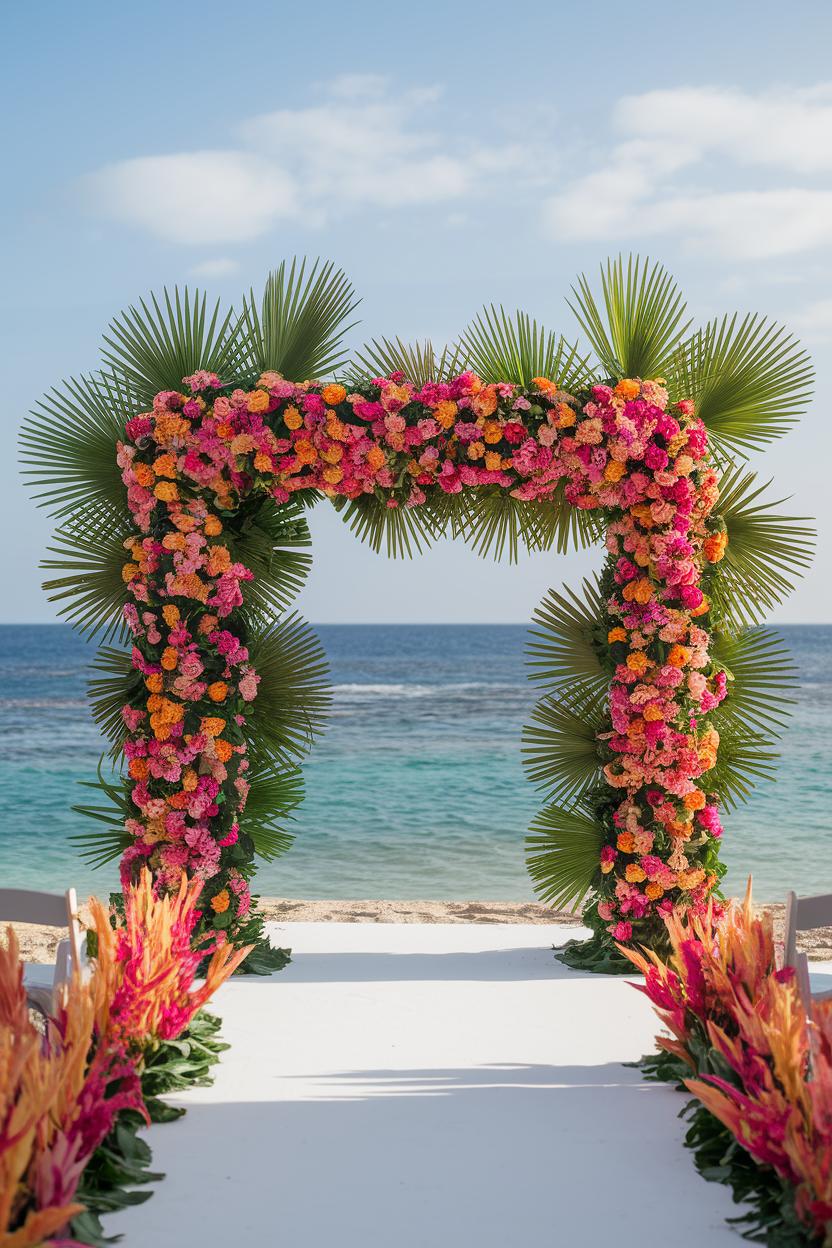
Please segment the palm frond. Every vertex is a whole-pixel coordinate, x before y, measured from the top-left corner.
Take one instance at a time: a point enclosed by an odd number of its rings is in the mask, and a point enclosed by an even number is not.
[[[111,757],[116,758],[120,753],[127,733],[121,712],[124,706],[133,700],[143,687],[142,675],[133,667],[130,650],[104,646],[99,651],[91,666],[92,676],[88,682],[87,691],[91,705],[92,715],[102,734],[111,744]]]
[[[598,751],[597,735],[604,720],[606,701],[606,690],[582,696],[562,694],[558,700],[548,696],[541,699],[533,709],[531,723],[523,730],[523,762],[530,780],[546,793],[548,801],[567,806],[575,805],[599,780],[602,765]]]
[[[44,571],[61,574],[42,582],[50,602],[59,603],[58,615],[68,621],[84,636],[91,636],[101,631],[105,643],[115,637],[125,638],[126,630],[122,615],[124,606],[129,600],[128,590],[122,576],[122,569],[130,559],[122,543],[134,531],[124,509],[101,505],[57,529],[53,537],[54,544],[48,548],[49,556],[40,563]]]
[[[544,550],[555,549],[560,555],[575,549],[586,549],[597,545],[603,534],[604,522],[600,512],[582,509],[568,503],[564,496],[566,481],[561,479],[551,495],[544,499],[530,503],[530,526],[535,532],[533,549]]]
[[[249,774],[251,786],[240,822],[244,834],[250,837],[257,855],[267,861],[272,861],[286,852],[294,842],[294,836],[284,826],[284,821],[291,818],[291,813],[303,800],[303,783],[300,769],[276,771],[266,766]]]
[[[517,563],[520,549],[534,550],[538,548],[538,507],[518,499],[499,487],[485,487],[466,493],[464,510],[460,518],[463,538],[481,558],[491,556],[498,562],[507,551],[509,563]]]
[[[571,907],[574,913],[590,888],[599,866],[599,857],[603,842],[603,831],[595,819],[579,810],[550,805],[540,812],[532,824],[526,842],[527,866],[536,892],[543,902],[555,908]]]
[[[81,786],[103,796],[104,805],[77,804],[72,807],[73,811],[93,820],[100,825],[95,831],[73,835],[70,840],[79,847],[82,858],[95,868],[103,866],[119,858],[134,839],[125,826],[125,821],[133,812],[124,779],[117,776],[107,777],[103,772],[104,757],[98,764],[98,777],[96,781],[80,781]]]
[[[579,276],[577,286],[572,287],[575,303],[568,302],[607,376],[653,378],[662,376],[670,365],[677,347],[691,322],[682,322],[686,306],[673,278],[661,265],[630,255],[625,268],[621,255],[601,268],[602,308],[598,306],[589,281],[585,275]]]
[[[808,407],[815,375],[810,359],[797,340],[783,327],[756,315],[746,315],[741,321],[736,314],[710,323],[680,347],[670,371],[670,385],[677,398],[693,398],[697,413],[707,427],[714,450],[722,457],[738,454],[744,457],[786,433]]]
[[[332,695],[327,682],[328,666],[320,642],[309,626],[293,613],[250,639],[249,650],[253,666],[261,678],[256,699],[251,704],[247,718],[247,731],[253,768],[268,767],[280,771],[290,768],[307,753],[316,736],[322,731]]]
[[[780,735],[788,720],[795,700],[791,695],[798,687],[797,670],[781,637],[771,628],[750,628],[733,635],[718,630],[712,638],[711,655],[716,667],[724,669],[729,677],[728,696],[712,715],[712,723],[720,732],[733,725],[740,730],[773,738]]]
[[[797,580],[811,565],[816,532],[807,518],[781,514],[776,510],[785,500],[767,500],[762,497],[771,482],[758,484],[756,474],[735,466],[724,475],[720,484],[719,512],[725,522],[729,540],[724,558],[715,567],[710,596],[733,631],[743,626],[759,623],[765,615],[791,593]]]
[[[458,345],[459,356],[486,382],[504,381],[527,387],[535,377],[547,377],[568,392],[582,388],[591,382],[591,372],[586,359],[580,357],[576,346],[568,344],[564,338],[546,330],[524,312],[518,310],[512,318],[502,307],[485,306],[461,336]]]
[[[106,504],[123,507],[124,488],[116,458],[118,440],[124,437],[124,425],[137,410],[135,396],[115,374],[101,373],[67,380],[46,393],[23,423],[20,436],[22,473],[38,504],[59,518]]]
[[[317,259],[307,273],[307,261],[294,258],[288,268],[285,261],[269,274],[259,307],[253,291],[243,305],[240,329],[243,352],[254,375],[267,370],[277,371],[289,380],[298,382],[323,376],[338,368],[347,357],[342,340],[356,322],[345,323],[358,304],[351,284],[343,272],[330,262],[323,264]]]
[[[581,699],[587,698],[594,702],[604,697],[608,690],[610,675],[601,667],[597,645],[604,604],[601,596],[599,579],[583,580],[582,595],[565,587],[562,593],[551,589],[534,613],[526,651],[530,679],[545,685],[547,694],[556,699],[563,693],[570,693]]]
[[[254,573],[254,579],[245,586],[245,612],[250,619],[256,616],[270,619],[280,614],[297,596],[306,580],[313,559],[306,551],[312,544],[302,502],[295,496],[287,503],[279,505],[269,498],[258,501],[255,509],[243,517],[238,527],[226,529],[226,535],[234,559],[240,561]]]
[[[444,346],[438,354],[430,339],[423,342],[407,343],[398,338],[393,340],[383,337],[372,340],[356,353],[355,362],[348,371],[348,376],[352,384],[359,384],[368,378],[391,375],[396,372],[402,372],[406,378],[419,388],[431,381],[446,381],[462,371],[463,365],[459,347]]]
[[[409,558],[427,548],[439,534],[430,509],[426,507],[409,508],[402,506],[388,508],[384,500],[374,495],[366,494],[354,499],[347,500],[335,499],[334,503],[342,518],[356,536],[378,554],[383,548],[388,556],[394,558]]]
[[[747,801],[758,781],[774,780],[776,776],[776,763],[780,755],[771,748],[771,736],[746,730],[737,723],[722,723],[716,766],[700,779],[699,783],[707,791],[717,792],[721,804],[727,812],[732,810],[741,802]]]
[[[160,300],[153,292],[149,297],[150,303],[143,300],[114,317],[104,338],[103,358],[117,375],[123,376],[141,406],[149,406],[158,391],[180,388],[184,378],[201,369],[212,371],[224,378],[234,372],[239,356],[235,317],[231,309],[221,318],[219,299],[209,311],[205,294],[185,288],[181,295],[176,286],[172,297],[165,287]]]

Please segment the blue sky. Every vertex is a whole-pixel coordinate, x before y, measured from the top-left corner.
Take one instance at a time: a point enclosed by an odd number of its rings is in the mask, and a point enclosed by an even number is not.
[[[20,487],[12,446],[18,422],[42,391],[62,377],[95,368],[101,331],[119,308],[163,284],[200,284],[231,302],[285,255],[324,255],[345,267],[362,299],[354,345],[379,334],[452,339],[486,301],[524,307],[551,328],[575,333],[564,298],[575,275],[621,249],[650,253],[674,271],[698,320],[733,309],[759,311],[793,326],[814,354],[818,375],[815,403],[805,421],[757,464],[797,513],[817,515],[821,541],[816,567],[776,619],[832,621],[828,568],[832,508],[829,403],[832,396],[832,76],[828,67],[832,10],[827,3],[700,3],[695,7],[650,3],[317,3],[63,4],[6,6],[2,23],[6,186],[0,201],[3,259],[2,317],[9,451],[0,468],[0,504],[8,570],[0,620],[51,620],[37,568],[51,529]],[[539,554],[512,567],[483,563],[461,545],[444,544],[412,563],[395,564],[360,547],[329,508],[314,511],[315,566],[300,606],[311,620],[525,621],[549,585],[576,582],[598,556]]]

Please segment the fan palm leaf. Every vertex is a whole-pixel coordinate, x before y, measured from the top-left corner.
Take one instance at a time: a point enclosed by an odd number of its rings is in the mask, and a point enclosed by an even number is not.
[[[383,337],[372,340],[356,353],[355,363],[350,369],[348,375],[353,384],[359,384],[368,377],[384,377],[399,371],[419,389],[429,381],[446,381],[459,373],[463,366],[459,348],[446,346],[438,353],[429,339],[423,342],[407,343],[398,338],[393,340]]]
[[[125,826],[125,820],[136,812],[131,804],[125,780],[111,773],[105,775],[103,756],[99,763],[97,781],[80,781],[81,786],[101,795],[104,804],[83,804],[73,805],[73,811],[95,821],[100,826],[94,831],[74,835],[70,838],[79,848],[82,858],[95,868],[103,866],[119,858],[132,842],[133,838]]]
[[[603,668],[599,659],[598,643],[604,606],[598,578],[583,581],[581,594],[567,588],[560,592],[550,590],[534,614],[526,651],[530,679],[546,686],[547,694],[555,699],[568,692],[594,703],[606,695],[611,677]]]
[[[814,373],[808,354],[785,328],[756,315],[747,315],[741,320],[735,315],[714,321],[693,335],[679,350],[670,372],[670,385],[677,398],[693,398],[697,413],[708,428],[710,441],[717,454],[723,457],[738,454],[744,457],[787,432],[808,406],[812,392]]]
[[[716,765],[699,782],[708,791],[714,791],[718,794],[720,803],[726,811],[732,810],[741,802],[747,801],[758,781],[775,779],[778,753],[771,749],[771,736],[747,730],[738,723],[727,723],[723,722]]]
[[[719,511],[726,525],[729,540],[724,559],[716,565],[710,592],[720,614],[734,631],[746,625],[759,623],[765,615],[791,593],[797,580],[811,564],[816,532],[806,518],[781,514],[776,510],[784,500],[767,500],[762,497],[770,483],[758,484],[756,474],[735,466],[724,475],[720,484]]]
[[[133,666],[131,652],[124,649],[104,646],[99,651],[91,666],[92,675],[87,687],[93,718],[102,734],[111,744],[111,756],[114,760],[121,752],[126,735],[126,729],[122,716],[122,708],[133,701],[143,688],[143,677]]]
[[[529,504],[531,519],[530,527],[534,532],[534,544],[531,549],[545,550],[554,549],[561,555],[575,549],[584,549],[597,545],[603,533],[603,523],[598,512],[579,508],[567,502],[564,495],[566,481],[561,479],[551,496]]]
[[[430,509],[425,507],[409,508],[401,506],[389,508],[384,500],[370,494],[365,494],[355,499],[345,500],[334,500],[336,508],[353,533],[378,554],[383,548],[388,556],[394,558],[412,558],[414,553],[421,553],[440,534]]]
[[[239,361],[239,345],[234,314],[231,310],[221,317],[219,299],[209,311],[205,294],[197,290],[192,294],[186,286],[182,294],[176,286],[172,296],[165,287],[160,298],[151,292],[148,302],[143,300],[114,317],[104,338],[103,358],[116,374],[124,377],[141,407],[149,406],[155,394],[162,390],[180,389],[184,378],[201,369],[212,371],[223,377],[233,374]]]
[[[586,275],[581,275],[573,288],[574,303],[567,301],[592,347],[605,374],[609,377],[655,378],[665,373],[690,323],[683,321],[686,305],[671,275],[660,265],[629,255],[625,269],[621,255],[601,268],[601,308],[597,303]]]
[[[295,837],[284,827],[284,823],[303,799],[303,783],[300,769],[277,771],[265,766],[252,772],[249,777],[251,786],[240,822],[243,832],[250,837],[257,855],[267,861],[273,861],[291,848]]]
[[[727,726],[734,725],[739,729],[773,738],[779,736],[787,722],[795,699],[790,695],[797,689],[797,670],[781,637],[770,628],[750,628],[733,635],[718,630],[712,639],[711,656],[716,667],[724,669],[729,675],[728,696],[712,715],[712,723],[721,733]]]
[[[313,262],[307,274],[307,261],[294,258],[288,267],[284,261],[269,275],[259,307],[253,291],[244,303],[240,326],[241,347],[254,377],[267,370],[277,371],[290,380],[298,382],[323,376],[338,368],[345,360],[344,337],[356,322],[347,324],[347,319],[358,305],[352,285],[343,272],[331,263]]]
[[[460,338],[458,348],[459,356],[486,382],[504,381],[527,388],[535,377],[547,377],[568,392],[582,388],[591,382],[591,372],[585,359],[579,356],[576,346],[568,344],[564,338],[546,330],[524,312],[518,310],[512,318],[502,306],[486,306],[469,325]]]
[[[45,394],[22,425],[20,437],[22,474],[33,491],[36,502],[57,517],[64,517],[106,504],[123,507],[124,487],[116,458],[118,440],[124,437],[124,424],[136,411],[136,398],[118,376],[108,372],[66,380]]]
[[[309,626],[296,615],[292,614],[251,637],[249,644],[251,662],[260,679],[256,700],[252,702],[247,715],[247,732],[253,768],[268,767],[280,771],[290,768],[307,753],[316,736],[323,730],[331,696],[327,681],[328,667],[320,642]]]
[[[464,510],[460,518],[462,537],[479,556],[485,558],[491,556],[498,562],[507,551],[509,563],[516,563],[521,548],[534,550],[538,548],[539,531],[537,507],[516,498],[498,487],[485,487],[466,494]]]
[[[567,806],[575,805],[599,780],[602,765],[598,750],[597,736],[605,717],[606,690],[582,696],[564,694],[558,699],[546,696],[533,709],[531,723],[523,730],[523,760],[529,779],[546,794],[548,801]]]
[[[245,612],[248,617],[270,619],[280,614],[296,598],[307,578],[313,559],[306,551],[312,544],[302,502],[295,496],[290,502],[279,505],[269,498],[258,500],[254,509],[235,527],[226,529],[226,537],[234,558],[252,571],[254,579],[245,586]]]
[[[56,530],[48,556],[40,563],[44,571],[60,574],[42,582],[49,601],[60,604],[57,613],[86,637],[103,632],[103,642],[127,636],[122,610],[130,598],[122,573],[128,558],[123,541],[133,533],[129,517],[124,510],[102,505]]]
[[[599,857],[603,842],[603,830],[594,818],[579,809],[565,809],[556,805],[550,805],[540,812],[532,824],[526,841],[527,865],[536,892],[544,903],[556,908],[570,907],[575,912],[591,887],[599,865]]]

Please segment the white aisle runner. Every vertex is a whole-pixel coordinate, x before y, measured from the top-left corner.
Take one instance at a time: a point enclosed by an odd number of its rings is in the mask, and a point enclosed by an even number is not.
[[[622,979],[573,973],[552,960],[551,944],[564,940],[564,929],[544,925],[271,924],[272,941],[294,947],[294,963],[271,980],[237,979],[223,990],[217,1002],[230,1048],[218,1069],[215,1085],[179,1098],[189,1111],[181,1121],[151,1129],[155,1168],[168,1173],[148,1203],[107,1219],[106,1231],[125,1233],[124,1248],[451,1248],[512,1248],[516,1245],[734,1247],[739,1240],[723,1223],[735,1210],[725,1189],[700,1179],[681,1143],[680,1096],[621,1065],[653,1047],[654,1019],[647,1001]]]

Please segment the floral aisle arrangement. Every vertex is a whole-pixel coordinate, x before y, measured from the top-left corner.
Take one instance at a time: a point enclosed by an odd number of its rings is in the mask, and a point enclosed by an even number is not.
[[[736,1199],[748,1203],[751,1212],[741,1218],[749,1237],[775,1248],[827,1245],[832,1239],[832,1009],[829,1002],[816,1002],[807,1018],[792,968],[777,970],[771,920],[754,914],[749,890],[744,905],[732,903],[724,914],[669,918],[670,953],[665,961],[654,953],[621,950],[645,976],[644,991],[671,1035],[657,1037],[660,1056],[642,1061],[647,1074],[682,1085],[695,1096],[687,1139],[702,1175],[732,1185]]]
[[[204,1080],[220,1046],[213,1038],[217,1022],[198,1012],[249,951],[193,939],[201,884],[180,874],[180,884],[164,898],[157,896],[148,870],[125,890],[123,917],[111,916],[100,903],[92,902],[97,947],[88,980],[74,977],[54,1018],[46,1019],[42,1031],[30,1017],[17,941],[10,927],[6,946],[0,944],[0,1244],[12,1248],[35,1248],[45,1242],[95,1244],[103,1241],[98,1214],[147,1197],[121,1189],[156,1178],[148,1169],[150,1151],[136,1133],[144,1123],[179,1115],[156,1100],[158,1093]],[[204,981],[194,986],[198,966],[206,960]]]
[[[807,401],[811,369],[787,333],[752,317],[688,334],[681,297],[663,269],[619,261],[606,266],[601,309],[584,280],[576,307],[597,364],[521,315],[484,312],[451,351],[374,342],[348,370],[338,347],[354,302],[349,284],[329,267],[280,269],[268,282],[262,305],[245,301],[241,317],[207,318],[204,299],[145,303],[112,323],[100,376],[49,397],[24,431],[25,452],[42,500],[65,517],[47,567],[62,574],[46,584],[79,628],[121,630],[124,647],[104,646],[91,687],[94,712],[127,774],[97,782],[109,804],[81,808],[110,827],[85,839],[94,860],[120,855],[125,885],[147,864],[163,893],[184,871],[205,884],[202,925],[238,944],[257,941],[262,927],[250,891],[254,855],[273,857],[290,843],[283,822],[301,795],[298,765],[327,713],[326,664],[312,633],[287,609],[307,569],[305,511],[316,499],[329,498],[358,535],[396,555],[448,531],[485,553],[605,542],[608,555],[603,574],[577,595],[550,594],[537,614],[530,652],[532,675],[545,687],[524,742],[529,773],[550,801],[529,835],[529,867],[543,899],[560,905],[592,898],[585,911],[594,941],[565,956],[605,970],[619,962],[614,943],[662,944],[666,918],[676,907],[700,913],[718,884],[722,811],[770,771],[792,669],[777,639],[754,626],[807,562],[811,531],[801,520],[777,515],[738,460],[746,450],[785,431]]]

